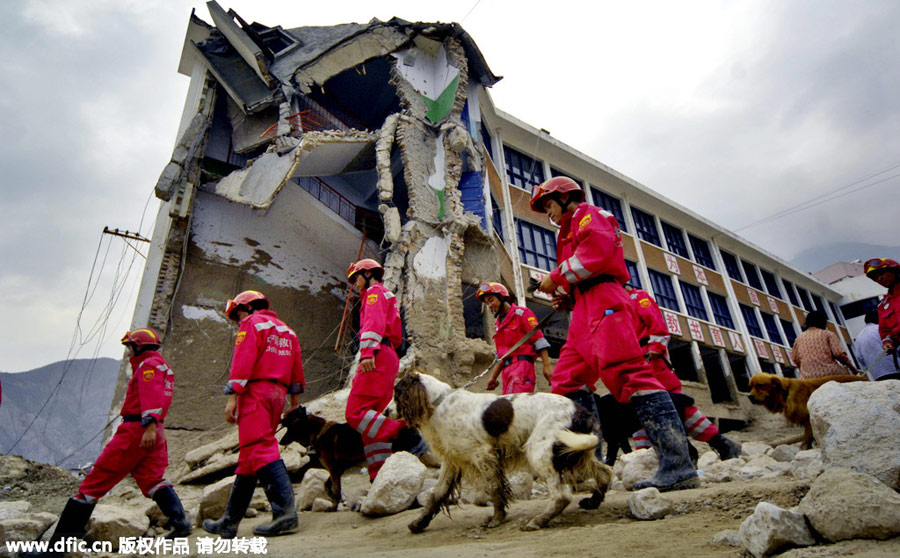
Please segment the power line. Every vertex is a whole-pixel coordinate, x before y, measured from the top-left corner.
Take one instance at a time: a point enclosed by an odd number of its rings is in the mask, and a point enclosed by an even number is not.
[[[733,232],[737,232],[749,228],[807,209],[814,207],[823,203],[827,202],[881,183],[894,178],[900,175],[894,175],[833,197],[832,195],[862,183],[886,172],[900,167],[900,162],[897,162],[874,173],[820,195],[816,198],[813,198],[779,211],[768,216],[733,230]]]

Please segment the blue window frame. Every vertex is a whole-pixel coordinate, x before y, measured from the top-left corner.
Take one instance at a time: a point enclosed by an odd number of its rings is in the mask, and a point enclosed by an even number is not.
[[[818,295],[811,293],[810,294],[813,302],[816,309],[822,312],[828,314],[825,310],[823,299]]]
[[[772,342],[784,345],[784,342],[778,328],[776,320],[774,316],[764,312],[760,312],[766,331],[768,335],[768,339]]]
[[[763,288],[755,265],[745,260],[741,259],[741,263],[747,279],[747,283],[751,286],[760,291],[764,290]]]
[[[783,286],[791,303],[796,307],[800,307],[800,304],[795,293],[793,284],[786,280],[782,279]]]
[[[724,251],[720,251],[727,272],[730,278],[743,283],[744,281],[737,259],[734,255]]]
[[[502,209],[497,202],[493,195],[491,195],[492,213],[492,221],[494,230],[497,232],[501,240],[505,242],[502,224]]]
[[[648,269],[648,273],[653,292],[658,304],[662,307],[670,309],[675,311],[680,312],[676,294],[670,276],[666,274],[658,272],[652,269]]]
[[[699,264],[714,270],[716,269],[715,264],[710,251],[708,243],[704,240],[692,235],[688,234],[688,238],[692,249],[695,261]]]
[[[809,293],[804,289],[798,286],[796,287],[799,299],[802,303],[804,309],[808,311],[814,310],[814,308],[809,297]]]
[[[640,276],[638,270],[637,263],[626,259],[625,262],[627,270],[630,276],[629,283],[634,287],[642,289],[642,285]]]
[[[841,313],[833,302],[829,301],[828,303],[831,309],[833,314],[838,322],[842,325],[846,325],[845,324],[843,317]]]
[[[788,347],[793,347],[795,341],[797,336],[794,327],[793,322],[783,319],[779,318],[783,330],[786,338]]]
[[[593,198],[594,204],[613,214],[618,222],[620,231],[627,232],[627,227],[622,208],[621,201],[617,198],[606,193],[592,186],[591,190]]]
[[[779,299],[784,299],[779,288],[778,283],[774,274],[759,267],[759,270],[766,288],[767,293]]]
[[[506,145],[503,146],[506,163],[506,171],[508,182],[513,185],[526,190],[530,192],[534,186],[543,183],[545,179],[542,161],[537,160]]]
[[[725,297],[721,295],[708,291],[707,293],[715,322],[719,325],[725,327],[732,329],[735,329],[735,325]]]
[[[695,318],[708,321],[708,315],[703,302],[702,293],[700,288],[691,284],[681,281],[680,285],[688,314]]]
[[[665,222],[661,222],[664,236],[666,240],[667,249],[671,252],[685,258],[689,258],[687,247],[684,238],[684,234],[681,229]]]
[[[844,319],[852,319],[860,316],[864,316],[867,312],[877,309],[877,307],[879,300],[877,296],[868,298],[852,302],[841,306],[841,313]]]
[[[637,234],[640,238],[657,246],[662,247],[660,237],[657,229],[655,220],[653,216],[639,209],[632,207],[632,214],[635,224]]]
[[[489,131],[484,122],[484,119],[482,115],[480,130],[482,138],[481,137],[482,142],[491,158],[494,159],[494,156],[492,148],[492,137]]]
[[[762,330],[756,316],[754,308],[747,306],[743,304],[739,304],[739,307],[750,334],[760,338],[764,338]]]
[[[556,243],[555,234],[549,229],[518,219],[516,221],[519,253],[522,263],[544,270],[553,270],[556,266]]]

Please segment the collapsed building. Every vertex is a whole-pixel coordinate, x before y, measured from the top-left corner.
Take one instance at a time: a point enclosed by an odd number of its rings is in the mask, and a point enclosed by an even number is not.
[[[152,326],[164,334],[166,357],[178,374],[178,392],[166,423],[171,428],[206,429],[221,423],[221,389],[227,378],[235,327],[222,313],[226,299],[247,288],[264,291],[281,318],[295,329],[303,347],[308,399],[340,387],[347,379],[356,349],[353,309],[346,283],[346,267],[361,256],[384,262],[386,286],[400,299],[406,337],[406,361],[460,386],[493,360],[493,318],[474,297],[480,282],[498,280],[541,318],[553,311],[547,300],[525,290],[530,279],[539,279],[555,265],[555,236],[545,217],[529,211],[530,188],[550,176],[565,174],[582,183],[589,202],[613,212],[622,226],[626,257],[634,282],[651,292],[662,305],[672,335],[671,359],[686,388],[711,417],[745,420],[747,407],[739,396],[752,372],[763,370],[792,376],[789,349],[807,311],[822,307],[845,342],[850,340],[833,303],[841,296],[810,276],[494,106],[488,89],[498,81],[473,40],[458,24],[391,21],[288,29],[247,22],[238,14],[209,1],[211,24],[191,13],[178,70],[191,80],[173,154],[155,188],[161,202],[132,326]],[[555,357],[565,338],[567,319],[559,314],[545,330]]]

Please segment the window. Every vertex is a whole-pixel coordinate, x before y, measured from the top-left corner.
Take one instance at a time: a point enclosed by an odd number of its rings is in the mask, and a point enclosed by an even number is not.
[[[640,238],[657,246],[662,247],[655,220],[653,216],[632,206],[632,213],[634,220],[637,234]]]
[[[540,226],[516,219],[519,252],[522,263],[541,269],[550,271],[556,267],[556,240],[553,232]]]
[[[784,346],[784,342],[779,331],[775,317],[772,315],[764,312],[760,312],[769,340]]]
[[[652,286],[653,292],[658,304],[662,307],[680,312],[676,294],[670,276],[648,268],[649,279]]]
[[[573,176],[569,173],[560,170],[550,166],[550,171],[551,177],[563,176],[573,179],[584,191],[584,185],[583,181]]]
[[[760,367],[762,371],[770,374],[774,374],[776,373],[775,369],[774,364],[763,359],[759,359]]]
[[[499,236],[501,240],[505,242],[502,223],[502,209],[496,200],[493,195],[491,195],[492,213],[492,217],[493,227]]]
[[[732,329],[736,329],[725,297],[709,291],[707,292],[714,319],[718,325]]]
[[[841,325],[845,325],[843,317],[841,313],[833,302],[829,301],[828,303],[835,318]]]
[[[824,305],[823,300],[820,296],[812,293],[810,293],[813,302],[816,310],[818,310],[825,313],[825,309]]]
[[[741,262],[748,284],[756,289],[761,291],[763,290],[761,282],[757,273],[755,265],[746,261],[742,259]]]
[[[760,268],[759,270],[766,288],[766,292],[771,295],[781,299],[783,297],[778,286],[776,278],[772,273]]]
[[[793,347],[795,341],[797,336],[794,327],[793,322],[784,319],[780,319],[781,325],[785,335],[787,342],[787,347]]]
[[[743,304],[739,304],[740,309],[749,332],[752,335],[759,338],[763,338],[762,330],[756,316],[754,308],[747,306]]]
[[[707,241],[699,238],[692,235],[688,234],[688,238],[692,249],[695,261],[699,264],[714,270],[716,269]]]
[[[682,230],[665,222],[661,222],[668,250],[673,253],[685,258],[689,257]]]
[[[621,231],[627,232],[627,227],[620,200],[596,188],[591,188],[593,199],[596,206],[600,207],[613,214],[618,222]]]
[[[798,286],[796,287],[798,296],[804,307],[807,311],[811,311],[815,309],[814,308],[810,300],[808,292],[804,289]]]
[[[483,116],[482,116],[480,128],[482,138],[482,142],[491,158],[492,160],[494,157],[492,146],[492,137],[488,129],[485,124]]]
[[[631,261],[626,259],[625,261],[626,267],[630,276],[629,284],[636,288],[643,288],[642,285],[636,262]]]
[[[701,320],[708,321],[708,315],[705,308],[700,288],[685,282],[680,282],[680,284],[688,314]]]
[[[506,161],[506,170],[507,178],[510,184],[526,190],[530,192],[533,186],[544,182],[544,176],[543,163],[508,146],[504,145],[504,154]]]
[[[733,255],[725,251],[721,251],[721,255],[727,272],[730,278],[737,281],[744,282],[740,268],[737,262],[737,258]]]
[[[863,316],[868,312],[876,309],[879,301],[878,297],[876,296],[846,304],[841,306],[841,312],[844,319],[848,320],[862,316]]]
[[[783,279],[782,280],[783,284],[786,292],[787,292],[788,298],[793,305],[800,308],[800,304],[795,293],[793,284]]]

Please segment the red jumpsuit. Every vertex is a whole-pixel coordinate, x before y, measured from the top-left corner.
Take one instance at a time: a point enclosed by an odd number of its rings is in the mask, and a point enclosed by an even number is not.
[[[171,403],[174,385],[174,375],[162,356],[157,351],[146,351],[129,359],[133,372],[128,384],[125,399],[120,414],[124,419],[115,434],[99,455],[91,471],[81,483],[76,498],[86,503],[94,503],[130,473],[145,496],[151,498],[158,489],[172,484],[162,477],[168,464],[167,446],[163,425],[164,420]],[[157,443],[150,449],[141,448],[140,443],[146,427],[152,422],[157,422]]]
[[[878,305],[878,320],[879,334],[882,342],[891,339],[895,348],[900,349],[900,289],[897,284],[893,284]]]
[[[236,474],[252,476],[259,469],[281,458],[275,434],[284,410],[286,393],[301,394],[305,385],[300,346],[296,334],[270,310],[258,310],[241,320],[235,343],[230,374],[225,390],[226,394],[239,393],[237,418],[240,450]]]
[[[655,300],[645,291],[635,288],[629,292],[640,320],[637,334],[646,354],[652,350],[663,356],[649,361],[657,377],[669,392],[681,394],[682,382],[665,361],[670,335],[661,311]],[[695,405],[685,408],[682,418],[687,434],[700,441],[707,442],[718,433],[717,427],[703,415]],[[643,429],[634,434],[636,449],[652,447]]]
[[[586,386],[593,390],[598,379],[603,382],[617,401],[627,403],[635,392],[665,390],[644,358],[635,333],[639,319],[623,285],[629,278],[624,260],[621,236],[615,217],[603,209],[581,203],[575,210],[562,215],[557,241],[557,258],[559,267],[551,272],[551,278],[565,292],[575,297],[567,338],[553,372],[551,387],[553,393],[564,395]]]
[[[515,393],[534,393],[536,379],[534,368],[534,362],[538,352],[550,346],[540,329],[511,355],[503,361],[501,377],[504,395]],[[494,338],[498,357],[505,354],[526,334],[539,323],[535,315],[529,308],[511,304],[509,310],[505,316],[497,319]]]
[[[391,443],[405,425],[404,421],[390,419],[381,413],[393,398],[393,387],[399,368],[399,359],[395,349],[402,341],[402,328],[396,296],[379,283],[374,283],[361,295],[360,316],[360,361],[374,357],[375,369],[368,372],[358,371],[353,381],[345,412],[346,422],[362,435],[370,479],[374,479],[384,462],[391,454]]]

